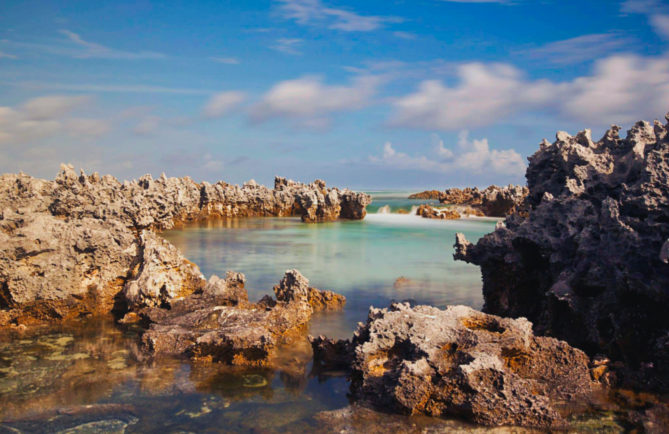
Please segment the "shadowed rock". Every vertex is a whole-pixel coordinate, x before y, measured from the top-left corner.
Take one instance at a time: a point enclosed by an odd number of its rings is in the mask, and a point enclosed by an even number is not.
[[[508,425],[542,427],[562,427],[565,421],[558,411],[559,400],[568,400],[575,404],[585,402],[598,387],[591,379],[588,356],[564,342],[551,338],[533,336],[531,323],[525,319],[509,319],[485,314],[464,306],[451,306],[444,310],[426,306],[411,307],[407,304],[397,303],[386,309],[371,308],[366,324],[361,324],[351,341],[333,341],[323,337],[311,338],[316,363],[325,367],[351,366],[351,393],[355,400],[386,411],[437,416],[457,416],[483,425]]]
[[[315,311],[340,308],[345,304],[345,298],[338,294],[309,287],[308,280],[296,270],[288,270],[278,286],[274,287],[276,301],[267,296],[257,303],[249,303],[243,287],[244,277],[239,273],[228,273],[224,282],[213,276],[203,291],[172,302],[169,309],[153,308],[145,310],[142,314],[152,323],[142,338],[143,347],[150,355],[185,355],[191,358],[242,366],[272,366],[272,357],[277,346],[288,334],[298,332],[309,320]]]
[[[669,236],[669,142],[666,125],[641,121],[629,130],[626,138],[619,137],[619,127],[614,126],[597,142],[592,141],[589,129],[574,136],[559,131],[555,143],[544,142],[531,158],[526,174],[529,190],[527,201],[529,217],[512,216],[507,218],[505,224],[473,245],[460,235],[456,239],[456,258],[481,266],[486,312],[512,317],[525,316],[534,323],[535,332],[559,337],[593,354],[603,352],[615,360],[622,360],[634,373],[635,383],[669,390],[669,316],[665,313],[669,300],[669,275],[667,241]]]

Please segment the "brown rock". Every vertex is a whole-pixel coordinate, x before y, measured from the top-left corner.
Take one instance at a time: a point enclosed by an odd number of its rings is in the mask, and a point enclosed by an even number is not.
[[[456,416],[486,425],[510,425],[548,428],[564,427],[565,421],[558,411],[560,401],[569,400],[574,404],[586,402],[599,386],[591,380],[588,356],[564,342],[551,338],[533,336],[531,323],[524,319],[509,319],[485,314],[464,306],[451,306],[444,310],[426,306],[411,307],[407,304],[393,304],[387,309],[370,309],[367,323],[360,325],[351,341],[332,341],[322,337],[312,339],[316,363],[322,366],[336,366],[352,361],[351,392],[356,401],[389,411],[436,416]]]
[[[276,347],[286,338],[299,331],[309,320],[314,311],[342,306],[346,298],[328,291],[321,291],[308,286],[308,280],[296,270],[288,270],[280,283],[274,289],[276,300],[264,299],[255,304],[246,302],[247,297],[241,295],[242,288],[237,284],[245,279],[240,273],[228,273],[224,286],[219,279],[211,279],[206,290],[172,302],[171,309],[152,308],[143,313],[152,324],[142,337],[143,348],[151,355],[185,355],[193,359],[217,362],[240,366],[271,366]],[[220,290],[221,285],[226,287],[225,291]],[[211,290],[216,285],[216,291]]]

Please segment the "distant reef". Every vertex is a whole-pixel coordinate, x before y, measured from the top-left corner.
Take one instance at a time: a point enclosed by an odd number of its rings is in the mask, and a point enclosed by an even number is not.
[[[481,266],[483,282],[484,311],[496,315],[528,318],[534,325],[535,333],[561,338],[593,355],[604,354],[625,368],[623,383],[665,391],[669,389],[669,216],[669,123],[639,121],[629,130],[625,139],[619,136],[620,127],[612,126],[599,141],[593,141],[589,129],[572,136],[558,131],[555,143],[544,141],[537,152],[530,157],[526,175],[529,192],[526,201],[526,214],[512,214],[493,232],[472,245],[461,233],[456,236],[455,258]]]
[[[457,188],[451,188],[444,191],[434,190],[430,190],[410,195],[408,199],[439,200],[442,204],[464,206],[470,210],[470,214],[482,215],[493,217],[504,217],[518,211],[522,211],[525,198],[528,193],[527,187],[510,185],[503,187],[492,185],[480,191],[477,187],[472,188],[468,187],[463,189]],[[422,214],[424,217],[435,218]]]
[[[120,182],[110,175],[75,173],[72,166],[64,165],[54,181],[38,179],[25,174],[7,174],[0,176],[0,326],[19,326],[64,320],[111,312],[119,314],[134,308],[169,306],[171,300],[204,290],[206,282],[196,265],[184,258],[178,250],[155,232],[188,222],[216,217],[300,216],[303,222],[325,222],[340,218],[363,219],[371,196],[346,189],[326,188],[325,182],[318,180],[310,184],[302,184],[277,176],[273,190],[251,181],[241,186],[224,183],[196,183],[192,179],[144,176],[137,180]]]

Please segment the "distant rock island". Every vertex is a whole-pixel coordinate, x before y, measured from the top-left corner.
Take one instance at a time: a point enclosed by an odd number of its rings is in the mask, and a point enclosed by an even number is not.
[[[416,214],[426,218],[447,219],[457,219],[464,215],[470,215],[496,217],[503,217],[522,210],[525,199],[528,193],[527,187],[510,185],[503,187],[492,185],[481,191],[476,187],[472,188],[468,187],[463,189],[457,188],[451,188],[443,191],[435,190],[430,190],[410,195],[408,199],[437,200],[450,207],[445,209],[425,204],[421,205]]]

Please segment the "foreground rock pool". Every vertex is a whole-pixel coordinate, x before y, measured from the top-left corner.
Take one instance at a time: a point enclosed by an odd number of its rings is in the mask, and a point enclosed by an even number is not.
[[[482,304],[480,275],[477,267],[453,261],[451,245],[456,232],[464,232],[471,241],[493,230],[496,220],[429,221],[415,216],[371,213],[364,221],[344,221],[306,226],[297,218],[268,218],[210,221],[162,233],[207,275],[233,270],[246,274],[249,297],[254,301],[271,292],[287,268],[298,268],[318,288],[334,290],[348,298],[344,311],[316,314],[305,331],[280,350],[279,370],[231,368],[217,364],[199,364],[173,358],[146,359],[137,348],[140,328],[116,325],[112,318],[102,318],[25,332],[6,332],[0,339],[0,432],[289,432],[320,431],[409,432],[455,430],[488,431],[456,420],[384,415],[348,405],[348,384],[344,372],[312,372],[311,351],[306,335],[326,334],[332,337],[347,337],[366,316],[369,306],[385,307],[395,300],[441,307],[451,304],[464,304],[480,310]],[[626,427],[614,410],[593,413],[573,421],[574,430],[621,431]],[[533,432],[514,428],[513,432]]]

